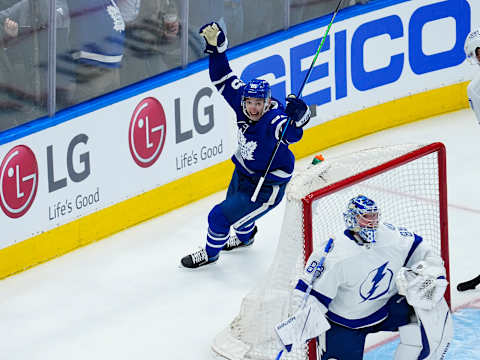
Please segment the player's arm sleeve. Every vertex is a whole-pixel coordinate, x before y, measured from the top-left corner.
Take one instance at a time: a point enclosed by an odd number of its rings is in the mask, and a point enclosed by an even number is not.
[[[241,111],[241,100],[243,89],[245,85],[232,70],[229,64],[227,57],[225,53],[221,53],[217,54],[211,54],[209,57],[209,71],[210,79],[217,89],[227,102],[236,112]]]
[[[323,266],[318,271],[317,266],[321,256],[321,253],[314,252],[309,258],[305,267],[304,273],[297,283],[295,290],[296,295],[303,299],[308,288],[314,278],[313,285],[307,303],[313,301],[317,301],[327,310],[330,303],[336,295],[338,286],[340,282],[341,271],[337,267],[336,263],[327,257]]]
[[[303,134],[303,128],[298,128],[291,124],[290,124],[287,129],[285,133],[284,137],[282,141],[288,145],[297,142],[302,138]],[[272,121],[272,126],[274,126],[274,131],[275,139],[278,141],[282,133],[285,125],[287,124],[288,118],[286,114],[282,114],[284,115],[279,115],[275,117]]]
[[[284,138],[287,143],[287,144],[291,144],[297,142],[302,138],[303,134],[303,128],[294,126],[294,124],[290,124],[286,131],[285,136]]]
[[[432,264],[438,264],[443,266],[443,261],[441,256],[437,255],[430,246],[426,243],[422,237],[414,233],[409,233],[413,239],[411,247],[408,255],[403,266],[409,268],[421,261],[426,261]]]
[[[475,81],[470,83],[467,89],[467,92],[470,105],[472,109],[476,116],[477,121],[480,125],[480,94],[475,90],[478,86],[478,81]]]

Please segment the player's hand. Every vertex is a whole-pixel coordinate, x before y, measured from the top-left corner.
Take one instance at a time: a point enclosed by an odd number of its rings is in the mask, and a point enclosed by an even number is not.
[[[16,37],[18,36],[18,32],[19,26],[18,28],[18,23],[8,18],[7,18],[4,23],[4,29],[5,33],[9,35],[11,37]]]
[[[300,99],[297,99],[295,95],[289,94],[286,99],[287,105],[285,111],[287,115],[291,118],[295,126],[298,128],[305,126],[309,122],[311,115],[310,110],[304,101]]]
[[[425,261],[422,261],[409,268],[402,267],[396,275],[396,283],[399,294],[406,297],[408,303],[412,306],[427,310],[433,308],[440,300],[443,296],[448,284],[444,276],[444,267],[437,264],[432,264]]]
[[[228,46],[228,41],[223,30],[221,28],[219,24],[215,22],[212,22],[201,27],[199,32],[204,38],[206,42],[206,47],[205,52],[211,54],[224,52]]]

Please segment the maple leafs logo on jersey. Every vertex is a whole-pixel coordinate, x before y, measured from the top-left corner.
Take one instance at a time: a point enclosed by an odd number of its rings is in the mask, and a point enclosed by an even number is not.
[[[111,18],[112,18],[114,25],[113,27],[115,31],[121,32],[125,30],[125,23],[123,18],[118,7],[117,7],[115,3],[112,4],[114,5],[111,5],[107,6],[107,11]]]
[[[248,160],[254,160],[253,154],[255,150],[257,147],[257,143],[254,141],[247,141],[246,137],[244,135],[240,129],[238,132],[238,143],[240,152],[243,159]]]

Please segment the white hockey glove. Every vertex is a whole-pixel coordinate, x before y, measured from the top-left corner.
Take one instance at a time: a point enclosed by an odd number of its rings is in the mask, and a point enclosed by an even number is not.
[[[287,351],[291,351],[292,347],[305,344],[305,342],[322,334],[328,330],[330,326],[324,315],[325,309],[316,300],[310,302],[299,310],[289,318],[279,323],[275,328],[277,334]]]
[[[448,283],[445,277],[445,271],[443,264],[426,261],[421,261],[409,268],[401,268],[396,277],[396,283],[399,294],[405,296],[409,304],[415,308],[428,310],[434,308],[437,303],[442,299]]]
[[[209,54],[222,53],[227,49],[228,45],[228,40],[225,35],[224,31],[223,31],[218,23],[214,22],[205,25],[200,28],[199,32],[204,38],[206,42],[206,47],[205,52]]]

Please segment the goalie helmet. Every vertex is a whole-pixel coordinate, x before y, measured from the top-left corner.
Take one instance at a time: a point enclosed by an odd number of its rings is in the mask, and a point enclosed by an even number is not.
[[[271,89],[269,84],[267,81],[259,79],[254,79],[247,83],[243,90],[241,103],[244,114],[253,121],[252,116],[247,109],[246,99],[249,98],[263,99],[264,103],[263,110],[259,117],[260,117],[267,111],[270,104],[271,94]]]
[[[344,219],[347,229],[355,232],[366,242],[372,243],[376,241],[376,232],[378,228],[380,214],[376,203],[372,200],[363,195],[358,195],[350,200],[348,204],[347,209],[344,213]]]
[[[480,61],[477,56],[476,53],[476,49],[480,47],[480,29],[476,29],[476,30],[471,31],[467,37],[465,43],[465,53],[469,62],[472,64],[476,65],[480,65]]]

